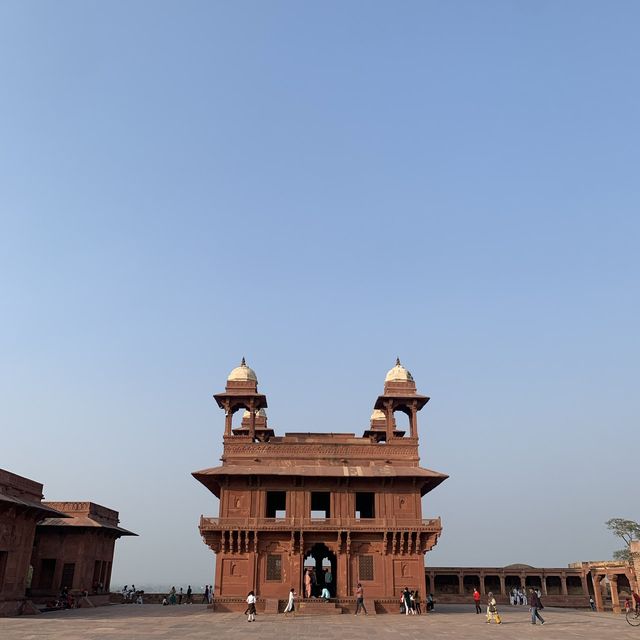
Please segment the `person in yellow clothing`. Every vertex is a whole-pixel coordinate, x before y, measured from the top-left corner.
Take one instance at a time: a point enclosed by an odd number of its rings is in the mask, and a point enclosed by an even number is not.
[[[488,592],[487,613],[487,617],[486,622],[489,623],[493,620],[498,624],[501,624],[501,619],[497,609],[496,602],[492,592]]]

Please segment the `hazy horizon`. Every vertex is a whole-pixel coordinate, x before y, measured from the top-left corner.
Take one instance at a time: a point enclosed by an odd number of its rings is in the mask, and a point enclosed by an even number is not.
[[[430,401],[419,415],[421,465],[451,476],[423,500],[423,516],[442,516],[443,535],[425,561],[432,566],[564,566],[574,561],[609,558],[621,545],[603,525],[612,516],[639,520],[633,483],[637,475],[640,355],[639,154],[638,3],[472,1],[383,3],[210,2],[99,4],[74,1],[58,3],[4,2],[0,7],[0,181],[1,353],[1,467],[43,483],[48,500],[90,500],[119,511],[122,526],[140,535],[116,543],[113,584],[212,584],[214,557],[197,532],[200,514],[217,515],[217,501],[190,473],[219,464],[224,418],[212,398],[242,357],[255,369],[274,431],[364,431],[386,374],[398,355]]]

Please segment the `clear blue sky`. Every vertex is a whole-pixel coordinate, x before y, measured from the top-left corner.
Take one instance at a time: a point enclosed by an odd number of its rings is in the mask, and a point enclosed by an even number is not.
[[[269,401],[270,422],[278,432],[302,430],[362,431],[397,354],[414,374],[420,391],[432,397],[420,421],[422,464],[452,476],[425,500],[425,516],[442,515],[445,530],[429,564],[496,565],[521,562],[542,566],[609,557],[618,544],[602,525],[610,516],[637,518],[639,428],[639,220],[640,6],[637,2],[532,2],[3,2],[0,6],[0,390],[1,466],[45,483],[48,499],[92,499],[120,511],[122,524],[141,535],[118,543],[114,582],[209,582],[213,559],[196,532],[199,514],[216,514],[216,502],[189,472],[218,464],[224,417],[211,398],[243,355],[255,369]]]

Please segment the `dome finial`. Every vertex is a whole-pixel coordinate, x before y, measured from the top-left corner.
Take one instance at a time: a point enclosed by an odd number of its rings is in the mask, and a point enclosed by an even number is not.
[[[396,366],[401,366],[401,363],[399,357],[397,357],[396,360]]]
[[[241,366],[246,366],[246,363],[245,358],[243,355],[241,362]]]

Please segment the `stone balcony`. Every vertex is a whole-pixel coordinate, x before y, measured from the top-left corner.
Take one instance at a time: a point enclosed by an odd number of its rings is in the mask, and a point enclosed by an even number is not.
[[[310,518],[287,517],[281,518],[233,517],[218,518],[200,516],[200,533],[231,530],[278,531],[369,531],[385,532],[409,530],[419,532],[440,533],[442,527],[440,518],[424,519],[410,519],[393,517],[383,518]]]

